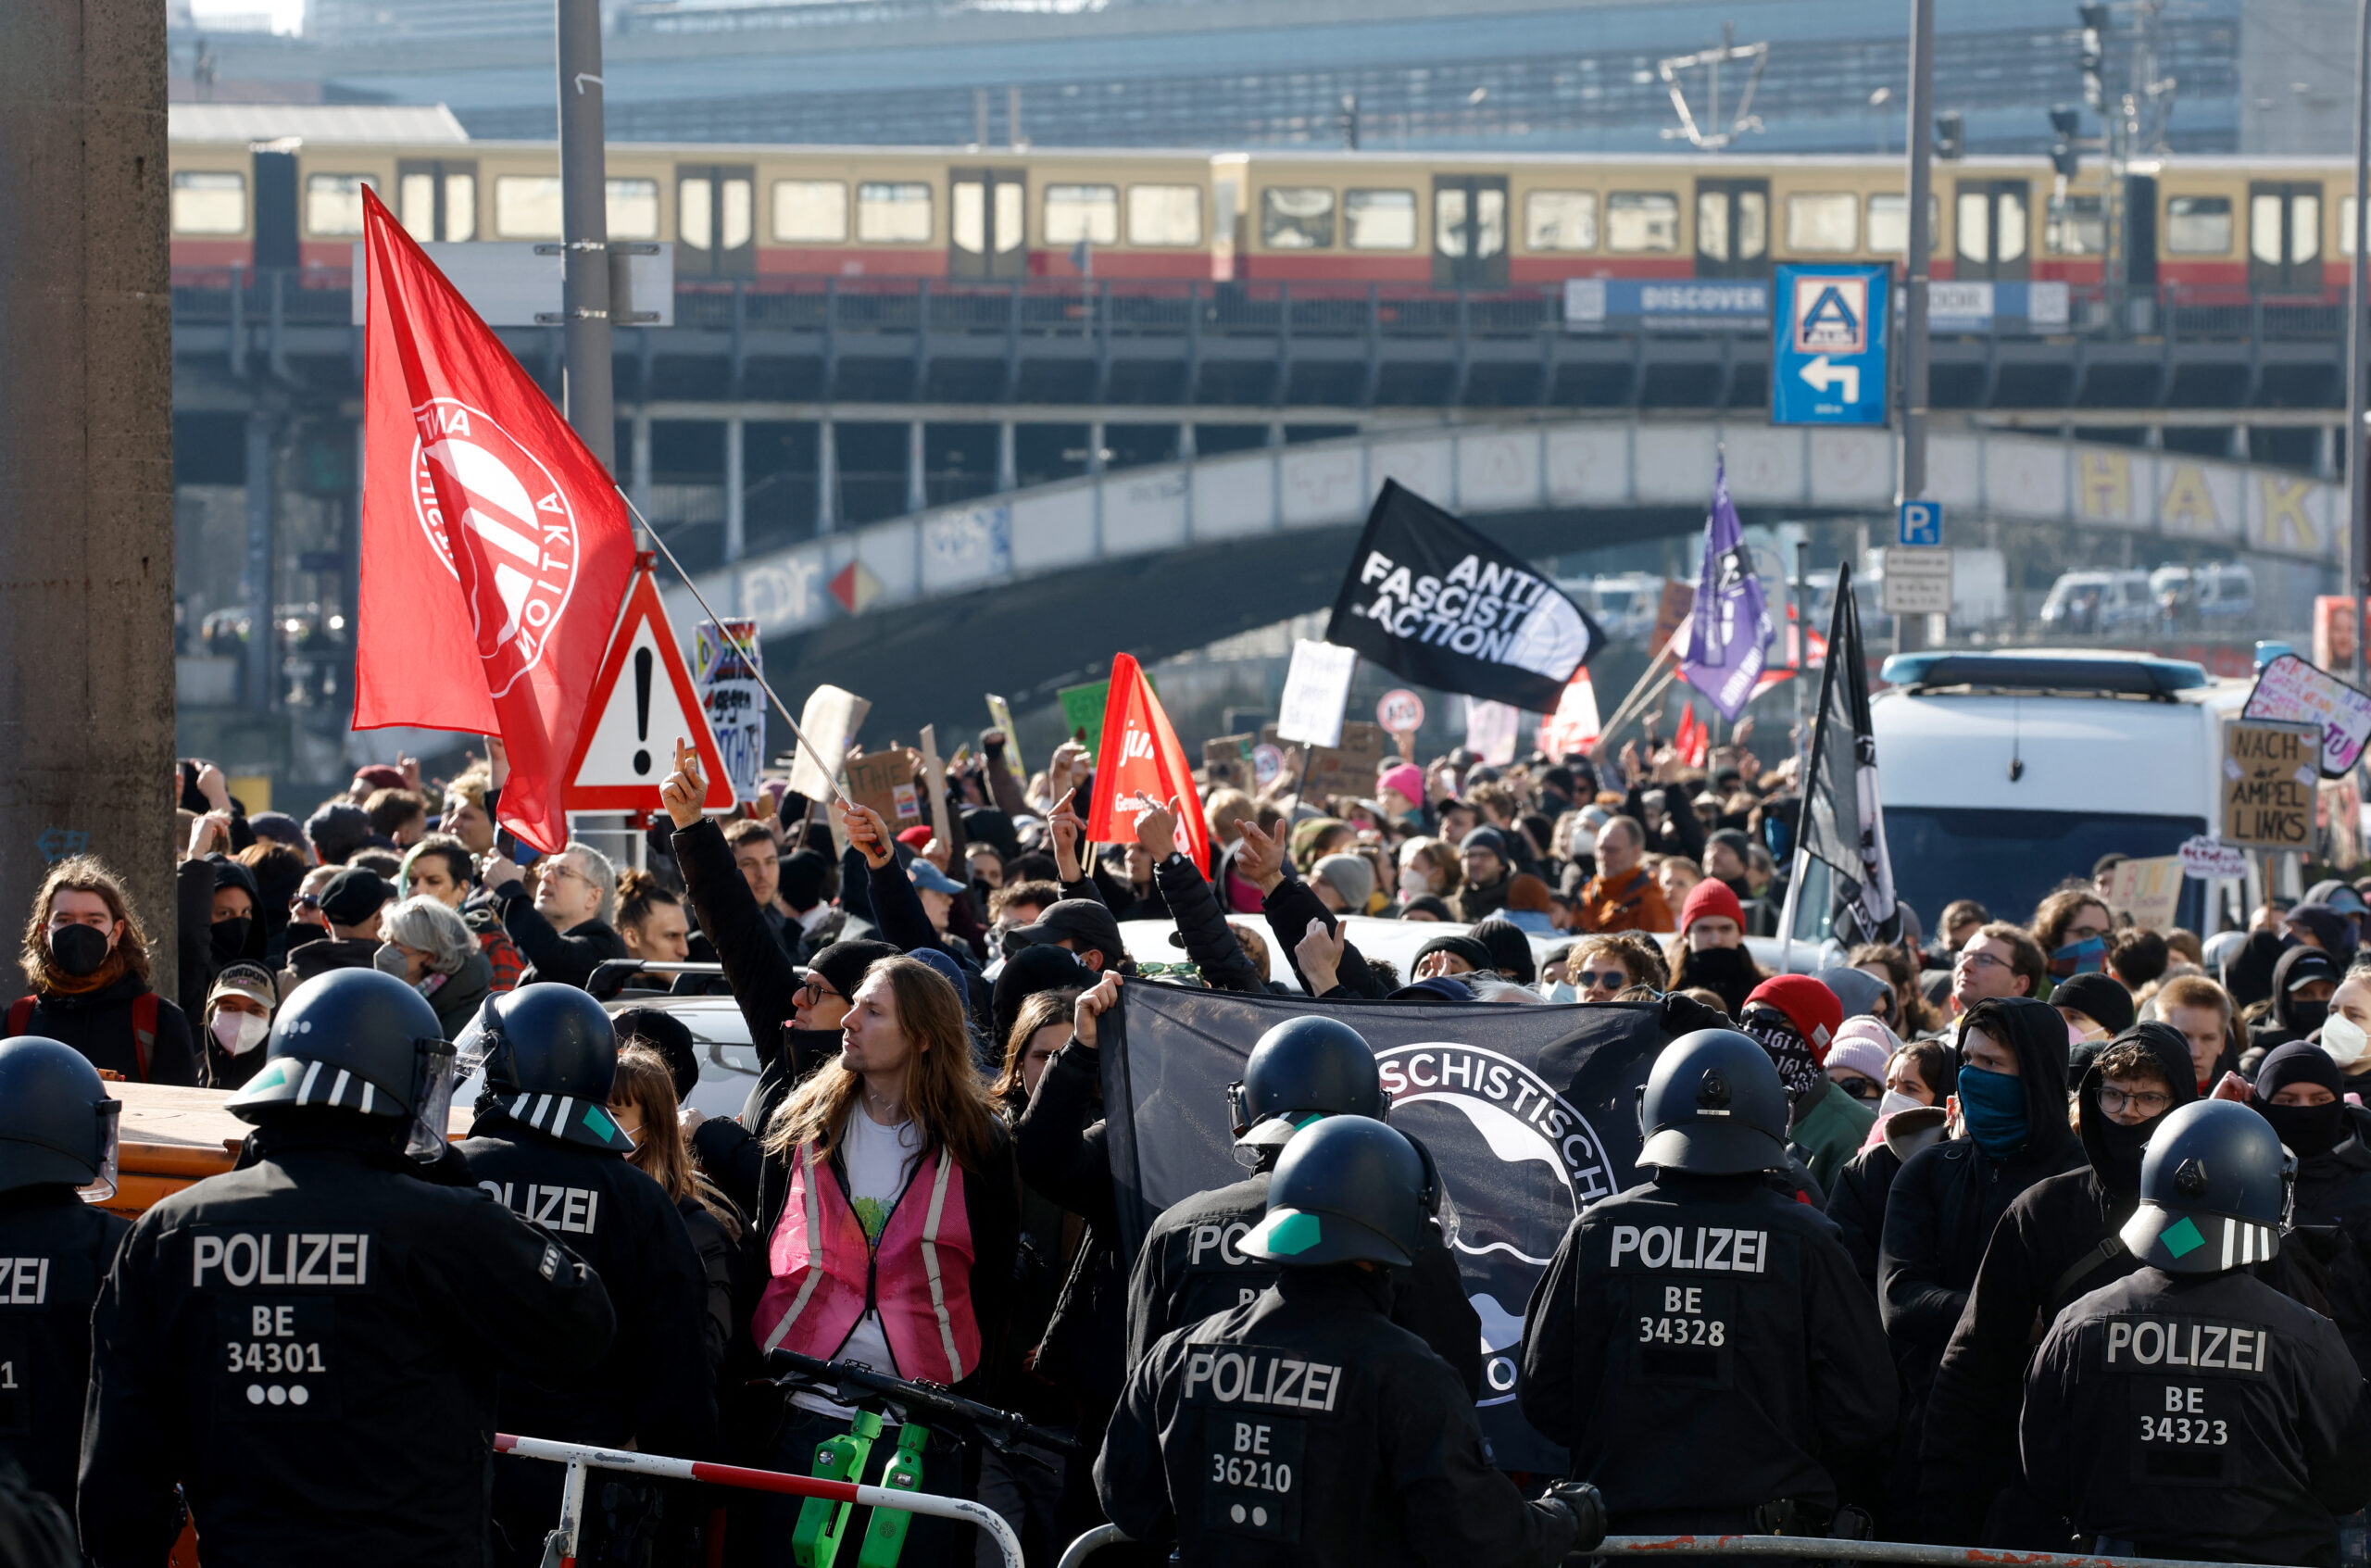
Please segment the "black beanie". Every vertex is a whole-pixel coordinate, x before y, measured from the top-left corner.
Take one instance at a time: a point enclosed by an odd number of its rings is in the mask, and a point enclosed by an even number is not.
[[[637,1007],[621,1010],[611,1018],[620,1048],[635,1042],[648,1046],[665,1060],[679,1102],[686,1102],[700,1075],[696,1049],[690,1029],[679,1019],[657,1008]]]
[[[807,967],[819,972],[841,997],[852,997],[871,966],[879,960],[899,956],[901,949],[886,942],[853,938],[831,944],[818,950],[809,960]]]
[[[992,1006],[998,1056],[1026,998],[1042,991],[1070,987],[1087,987],[1095,984],[1098,976],[1067,949],[1048,944],[1036,944],[1020,948],[1006,960],[994,985]]]
[[[2077,1010],[2104,1027],[2112,1038],[2130,1029],[2136,1021],[2136,1007],[2129,991],[2112,975],[2104,972],[2085,972],[2069,977],[2054,985],[2049,998],[2051,1005]]]
[[[1537,978],[1537,965],[1528,938],[1519,927],[1502,918],[1491,917],[1475,923],[1467,935],[1489,951],[1492,960],[1490,966],[1507,978],[1522,985],[1532,985]]]
[[[1411,973],[1428,956],[1436,951],[1447,951],[1458,956],[1476,971],[1494,969],[1498,960],[1490,948],[1472,935],[1450,933],[1434,937],[1420,947],[1411,961]]]
[[[780,860],[778,890],[783,899],[794,909],[804,912],[820,901],[830,869],[828,859],[812,848],[803,848]]]

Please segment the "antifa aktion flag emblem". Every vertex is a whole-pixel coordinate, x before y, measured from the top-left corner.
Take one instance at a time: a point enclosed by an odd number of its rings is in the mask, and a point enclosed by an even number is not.
[[[531,378],[368,187],[363,192],[367,275],[365,444],[354,729],[410,725],[501,735],[511,764],[499,815],[525,842],[548,853],[565,847],[564,778],[633,568],[633,533],[611,479]]]
[[[1388,480],[1371,513],[1333,611],[1324,641],[1349,648],[1409,681],[1543,713],[1554,710],[1569,680],[1599,647],[1603,633],[1578,606],[1524,563],[1453,515]]]
[[[1801,855],[1828,866],[1834,881],[1830,902],[1833,931],[1844,945],[1897,940],[1901,927],[1886,839],[1864,652],[1849,563],[1840,564],[1804,785]],[[1804,882],[1800,865],[1790,883],[1790,899]]]
[[[1524,1421],[1516,1403],[1525,1304],[1575,1215],[1592,1202],[1643,1183],[1636,1100],[1664,1036],[1659,1006],[1649,1003],[1511,1007],[1485,1004],[1337,1003],[1152,984],[1123,986],[1119,1009],[1106,1014],[1099,1064],[1123,1246],[1132,1258],[1158,1212],[1184,1198],[1244,1178],[1233,1156],[1227,1093],[1262,1034],[1287,1019],[1313,1015],[1337,1019],[1357,1030],[1375,1052],[1392,1125],[1425,1146],[1441,1175],[1441,1223],[1468,1300],[1480,1321],[1483,1369],[1477,1412],[1499,1468],[1562,1474],[1567,1456]]]

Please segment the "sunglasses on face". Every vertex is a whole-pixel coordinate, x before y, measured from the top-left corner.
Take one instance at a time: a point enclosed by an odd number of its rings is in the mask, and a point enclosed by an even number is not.
[[[1597,971],[1584,970],[1574,972],[1573,983],[1584,989],[1621,990],[1630,984],[1627,973],[1620,971]]]

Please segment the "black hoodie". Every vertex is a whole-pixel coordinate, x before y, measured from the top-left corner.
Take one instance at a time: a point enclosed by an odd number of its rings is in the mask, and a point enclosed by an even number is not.
[[[2265,1054],[2284,1044],[2308,1038],[2318,1031],[2327,1014],[2327,1001],[2304,1005],[2311,1010],[2300,1011],[2300,1003],[2291,994],[2291,987],[2318,977],[2336,986],[2344,978],[2340,966],[2327,952],[2300,944],[2282,953],[2273,968],[2271,985],[2272,1010],[2269,1017],[2248,1031],[2249,1049]]]
[[[1985,1527],[1997,1496],[2016,1478],[2017,1428],[2024,1369],[2042,1332],[2065,1303],[2140,1267],[2114,1236],[2138,1205],[2140,1157],[2146,1139],[2103,1133],[2110,1123],[2096,1103],[2101,1077],[2096,1058],[2077,1091],[2086,1164],[2036,1183],[2009,1204],[1985,1250],[1963,1313],[1952,1332],[1933,1382],[1921,1436],[1918,1503],[1924,1539],[1959,1545],[1993,1544],[2014,1528]],[[2173,1110],[2196,1098],[2192,1066],[2185,1036],[2167,1024],[2148,1022],[2125,1032],[2111,1046],[2138,1043],[2155,1059],[2169,1085]]]

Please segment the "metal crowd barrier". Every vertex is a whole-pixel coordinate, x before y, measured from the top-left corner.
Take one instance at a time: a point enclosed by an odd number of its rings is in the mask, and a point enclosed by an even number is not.
[[[1776,1557],[1933,1568],[2166,1568],[2163,1560],[2101,1555],[2057,1553],[1761,1535],[1694,1536],[1610,1536],[1590,1555],[1595,1558]],[[1057,1568],[1079,1568],[1097,1549],[1130,1539],[1115,1525],[1104,1524],[1081,1535],[1065,1550]],[[2249,1568],[2252,1565],[2186,1562],[2183,1568]]]
[[[1002,1552],[1007,1568],[1025,1568],[1021,1546],[1010,1524],[990,1508],[968,1499],[888,1489],[854,1483],[499,1434],[495,1437],[496,1451],[567,1464],[559,1524],[546,1544],[545,1568],[574,1568],[582,1522],[585,1473],[593,1468],[624,1471],[651,1476],[824,1499],[967,1522],[990,1534]]]

